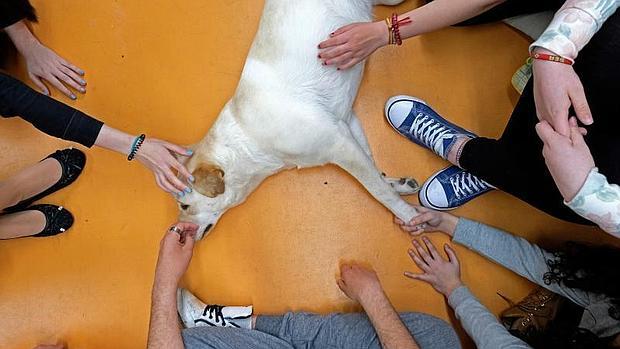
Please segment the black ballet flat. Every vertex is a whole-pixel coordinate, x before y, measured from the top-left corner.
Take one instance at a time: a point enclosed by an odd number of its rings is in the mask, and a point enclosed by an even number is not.
[[[46,190],[30,198],[24,200],[13,206],[4,209],[3,213],[10,213],[22,211],[36,201],[68,186],[74,182],[79,176],[81,174],[86,162],[86,155],[81,151],[70,147],[69,149],[59,150],[43,159],[43,161],[49,158],[54,158],[60,163],[62,170],[62,175],[58,182]]]
[[[48,204],[40,204],[38,205],[34,205],[16,212],[23,212],[33,210],[43,213],[46,219],[46,224],[43,230],[36,234],[24,237],[45,237],[54,236],[64,232],[71,228],[74,222],[74,217],[69,211],[60,206]]]

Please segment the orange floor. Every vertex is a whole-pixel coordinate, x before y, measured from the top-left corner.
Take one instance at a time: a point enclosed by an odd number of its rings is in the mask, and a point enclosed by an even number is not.
[[[175,202],[156,187],[149,171],[111,152],[95,149],[88,151],[88,167],[76,184],[44,201],[67,206],[77,217],[74,229],[56,238],[0,241],[0,348],[28,349],[41,342],[66,341],[71,348],[144,348],[148,323],[151,284],[160,236],[176,217]],[[391,223],[391,214],[371,198],[358,183],[338,168],[330,167],[291,171],[269,178],[245,204],[228,212],[209,237],[198,244],[184,284],[207,301],[228,304],[254,304],[257,314],[299,310],[322,312],[358,310],[338,290],[334,279],[340,260],[356,260],[374,265],[392,301],[399,310],[428,312],[449,320],[451,315],[443,298],[426,285],[403,278],[403,270],[415,270],[405,253],[410,239]],[[263,1],[116,1],[34,0],[41,22],[33,28],[42,41],[87,71],[88,93],[73,103],[55,93],[56,97],[121,129],[188,144],[200,139],[233,92],[262,12]],[[393,175],[411,175],[421,181],[446,164],[436,156],[396,135],[382,118],[384,100],[394,94],[409,93],[425,99],[446,116],[482,135],[499,136],[517,97],[508,80],[523,60],[528,40],[507,27],[499,24],[463,29],[450,29],[411,40],[400,48],[386,48],[371,57],[356,106],[381,169]],[[456,212],[517,233],[534,241],[556,244],[564,239],[609,240],[598,230],[562,223],[505,194],[494,191]],[[496,292],[519,300],[533,285],[457,246],[463,265],[463,279],[488,307],[497,313],[506,306]],[[0,120],[0,177],[4,177],[67,144],[42,135],[19,119]],[[419,4],[408,0],[397,11],[409,10]],[[431,239],[440,243],[447,239],[435,233]],[[380,18],[393,9],[378,8]],[[13,71],[23,77],[23,66]]]

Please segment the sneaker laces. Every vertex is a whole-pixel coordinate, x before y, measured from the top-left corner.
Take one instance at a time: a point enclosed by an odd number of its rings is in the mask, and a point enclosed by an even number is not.
[[[418,139],[429,148],[433,149],[438,154],[442,154],[441,144],[440,140],[446,135],[451,135],[452,131],[451,130],[427,115],[422,113],[418,113],[413,122],[408,132]]]
[[[460,172],[449,178],[452,187],[457,199],[460,199],[467,196],[474,195],[480,192],[490,188],[489,184],[468,172]]]
[[[217,325],[220,321],[222,326],[226,326],[226,323],[222,310],[225,307],[218,305],[207,305],[204,310],[203,312],[203,316],[208,316],[209,321],[210,320],[214,320]]]

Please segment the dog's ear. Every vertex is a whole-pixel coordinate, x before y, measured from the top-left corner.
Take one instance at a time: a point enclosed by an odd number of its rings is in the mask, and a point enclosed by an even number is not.
[[[193,187],[196,191],[205,196],[213,198],[225,192],[224,171],[220,168],[211,164],[202,164],[194,170],[192,174],[195,179]]]

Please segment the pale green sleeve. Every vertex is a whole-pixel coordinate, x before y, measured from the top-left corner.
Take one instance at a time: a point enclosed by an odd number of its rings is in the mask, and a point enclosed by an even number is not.
[[[620,238],[620,186],[608,183],[606,177],[598,172],[598,168],[593,168],[589,174],[584,184],[578,193],[571,201],[565,204],[581,216],[597,224],[601,229],[614,236]]]
[[[541,47],[553,52],[555,54],[573,60],[575,60],[579,52],[591,39],[604,23],[616,10],[620,5],[620,0],[567,0],[557,13],[552,21],[540,38],[530,46],[530,52],[536,47]]]

